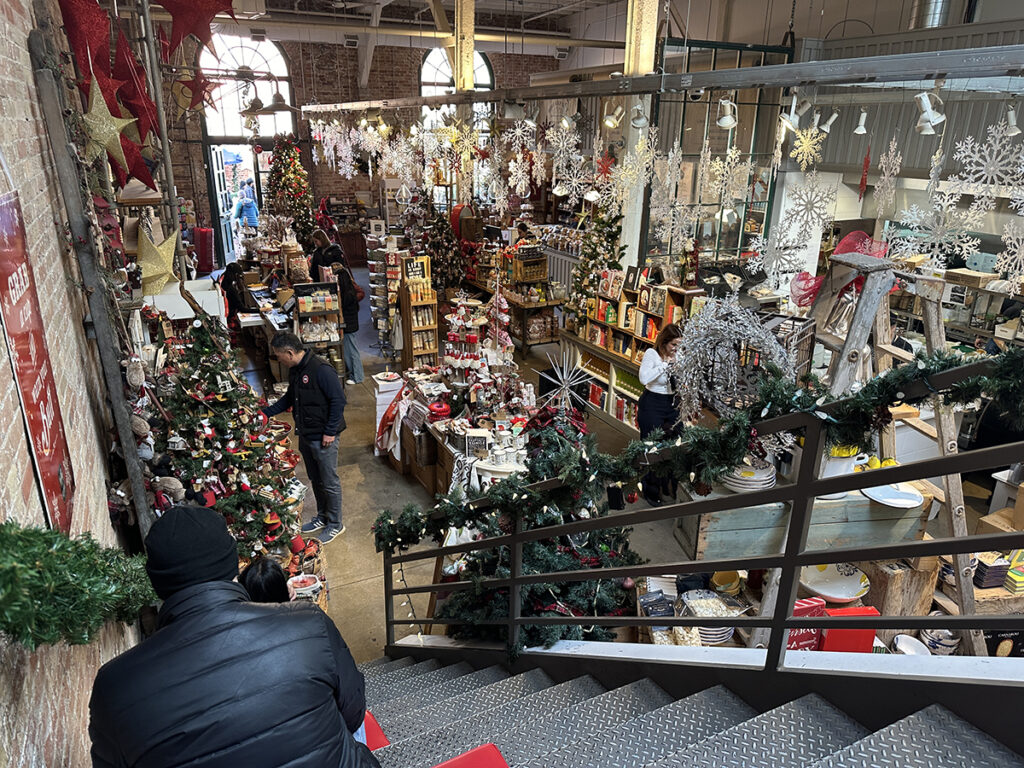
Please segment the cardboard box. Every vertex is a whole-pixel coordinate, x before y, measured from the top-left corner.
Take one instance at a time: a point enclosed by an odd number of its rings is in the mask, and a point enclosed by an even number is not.
[[[1004,323],[995,325],[994,330],[994,334],[997,338],[1009,340],[1015,339],[1019,333],[1020,322],[1020,318],[1015,318]]]
[[[822,632],[820,627],[806,628],[791,629],[788,634],[787,649],[794,650],[819,650]],[[798,600],[794,603],[793,616],[814,617],[820,617],[825,615],[825,601],[820,596]]]
[[[954,283],[976,288],[984,288],[988,282],[999,277],[998,273],[980,272],[964,268],[947,269],[944,276],[945,280],[949,283]]]
[[[871,653],[875,636],[874,629],[847,629],[823,628],[821,650],[825,651],[840,652]],[[825,609],[826,616],[880,616],[879,612],[876,608],[869,606]]]
[[[247,286],[259,284],[261,280],[259,271],[248,271],[243,273],[243,283]]]
[[[1009,533],[1016,531],[1013,521],[1014,508],[1006,507],[988,515],[979,518],[974,535]]]

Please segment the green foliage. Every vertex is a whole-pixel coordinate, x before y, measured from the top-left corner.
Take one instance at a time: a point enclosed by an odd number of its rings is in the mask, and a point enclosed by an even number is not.
[[[306,169],[302,165],[298,146],[290,136],[280,136],[276,138],[268,179],[268,195],[272,209],[277,215],[290,216],[293,220],[292,227],[300,244],[309,245],[311,234],[316,227],[313,211],[313,199]]]
[[[141,556],[130,557],[119,549],[103,547],[87,534],[75,540],[58,531],[35,528],[23,528],[11,520],[0,524],[0,632],[31,650],[40,645],[57,643],[86,644],[105,623],[114,620],[122,622],[134,621],[142,607],[157,600],[145,570],[145,558]]]
[[[624,249],[620,243],[622,215],[613,215],[594,208],[590,226],[585,232],[581,245],[579,260],[573,270],[569,292],[562,310],[577,318],[583,318],[586,314],[589,300],[595,298],[601,272],[608,269],[621,269],[621,260],[624,254]]]
[[[445,213],[436,209],[432,202],[428,201],[427,208],[429,223],[424,235],[424,247],[430,259],[432,285],[435,291],[443,292],[448,288],[459,288],[466,276],[466,256],[456,238],[448,217]]]

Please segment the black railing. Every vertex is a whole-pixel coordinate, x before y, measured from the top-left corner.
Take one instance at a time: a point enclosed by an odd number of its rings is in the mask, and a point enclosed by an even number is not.
[[[758,491],[649,508],[525,530],[521,516],[516,516],[512,533],[460,544],[414,552],[384,554],[387,645],[395,644],[395,626],[423,624],[456,625],[470,623],[463,620],[436,617],[395,619],[394,598],[400,594],[411,601],[411,595],[474,589],[508,589],[510,610],[506,618],[472,621],[476,625],[506,626],[509,645],[517,648],[522,625],[643,626],[725,626],[770,629],[764,668],[780,669],[789,629],[812,627],[890,629],[946,628],[966,632],[988,629],[1024,629],[1024,615],[986,615],[932,616],[792,617],[801,567],[828,563],[953,555],[957,569],[963,572],[970,552],[1024,548],[1024,532],[897,542],[878,545],[809,550],[806,546],[814,501],[817,496],[887,484],[999,468],[1024,459],[1024,441],[974,450],[866,472],[819,479],[825,423],[818,414],[801,412],[769,419],[755,425],[760,436],[789,429],[804,436],[793,482]],[[778,554],[523,574],[522,555],[523,543],[603,529],[624,527],[702,514],[739,509],[782,501],[790,505],[785,544]],[[536,583],[556,583],[654,575],[670,575],[738,569],[779,569],[779,588],[774,605],[761,608],[764,615],[731,617],[521,616],[521,587]],[[393,565],[499,547],[508,547],[511,554],[510,576],[394,588]],[[970,377],[988,373],[991,363],[986,361],[955,368],[906,387],[908,400],[939,390]],[[638,476],[666,457],[653,452],[637,466]],[[562,486],[556,478],[526,486],[537,492]],[[839,400],[818,409],[824,416],[843,404]],[[468,503],[486,510],[491,501],[483,497]],[[964,515],[962,507],[948,514]]]

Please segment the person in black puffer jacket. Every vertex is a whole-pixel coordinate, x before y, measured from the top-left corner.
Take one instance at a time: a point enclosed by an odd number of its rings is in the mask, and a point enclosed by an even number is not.
[[[157,632],[139,645],[105,664],[97,674],[90,703],[90,732],[93,768],[170,768],[175,765],[202,768],[381,768],[371,752],[352,738],[365,716],[364,681],[334,623],[315,605],[304,600],[283,604],[252,604],[244,588],[234,580],[238,576],[236,543],[218,512],[200,507],[175,507],[156,521],[146,539],[147,569],[157,595],[163,599]]]
[[[336,243],[332,243],[324,230],[318,229],[311,232],[311,240],[315,247],[310,259],[310,275],[313,282],[321,282],[321,268],[328,269],[336,262],[347,264],[342,248]]]

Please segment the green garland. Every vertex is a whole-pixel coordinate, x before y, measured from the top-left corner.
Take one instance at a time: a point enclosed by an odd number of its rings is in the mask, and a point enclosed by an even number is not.
[[[89,534],[73,539],[58,531],[35,528],[23,528],[11,520],[0,524],[0,632],[31,650],[43,644],[87,644],[105,623],[112,620],[123,622],[134,621],[142,607],[156,601],[145,567],[144,556],[129,556],[119,549],[101,546]]]
[[[407,505],[397,518],[385,508],[372,526],[377,552],[405,550],[428,538],[440,543],[449,528],[473,527],[485,538],[511,533],[517,515],[526,530],[578,520],[578,510],[587,509],[599,516],[607,515],[606,490],[609,485],[622,485],[627,493],[638,487],[638,476],[648,471],[692,486],[700,493],[744,460],[756,434],[751,426],[758,420],[799,412],[813,412],[823,420],[827,444],[869,448],[878,429],[891,421],[890,405],[924,403],[934,392],[913,398],[904,394],[910,385],[969,362],[956,354],[938,353],[888,371],[825,412],[820,407],[835,400],[816,376],[808,376],[798,383],[786,380],[779,368],[769,367],[760,382],[756,403],[721,420],[716,428],[687,425],[676,438],[657,434],[630,443],[617,457],[598,452],[593,435],[567,436],[552,426],[532,434],[528,473],[512,476],[486,489],[482,496],[489,504],[471,504],[460,487],[453,489],[428,510]],[[585,543],[567,548],[563,540],[550,539],[528,543],[523,549],[524,572],[532,573],[619,566],[642,562],[628,545],[629,529],[607,529],[590,533]],[[611,615],[626,610],[630,597],[619,584],[597,579],[569,584],[536,584],[523,587],[523,615]],[[964,380],[941,393],[946,404],[967,404],[984,395],[1015,429],[1024,428],[1024,348],[1014,346],[997,357],[991,375]],[[449,630],[457,637],[504,638],[505,628],[478,624],[480,620],[508,618],[508,591],[478,588],[456,592],[441,605],[438,615],[468,622]],[[599,628],[524,625],[520,647],[566,639],[607,639],[611,634]],[[475,580],[508,576],[510,553],[504,547],[467,554],[465,577]],[[528,484],[559,477],[565,485],[545,492],[530,490]],[[657,451],[663,460],[648,468],[642,459]]]

